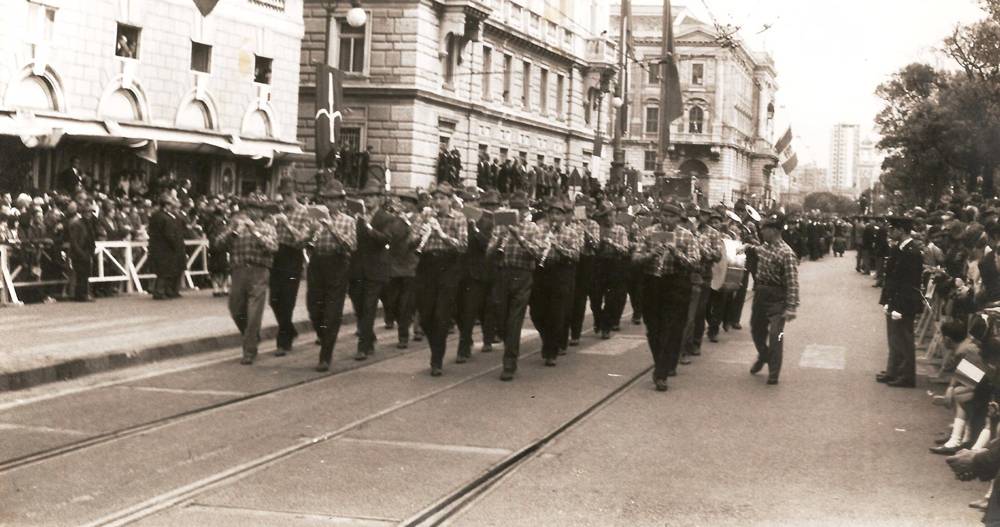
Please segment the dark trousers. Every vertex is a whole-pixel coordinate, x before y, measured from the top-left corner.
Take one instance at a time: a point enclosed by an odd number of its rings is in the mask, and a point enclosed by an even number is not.
[[[482,322],[483,343],[492,343],[496,321],[493,316],[492,309],[488,309],[491,286],[490,282],[469,277],[465,277],[460,281],[458,296],[458,311],[457,322],[459,329],[459,336],[458,356],[470,357],[473,344],[473,331],[477,319]]]
[[[728,304],[733,301],[735,294],[731,291],[724,291],[710,290],[706,311],[706,319],[708,327],[708,335],[713,338],[719,334],[720,326],[725,322],[725,315],[727,312]]]
[[[914,323],[915,314],[904,315],[900,320],[894,320],[887,314],[886,319],[889,354],[886,369],[888,376],[906,382],[914,382],[916,377],[915,358]]]
[[[710,279],[704,280],[702,284],[697,284],[692,286],[692,295],[689,307],[688,320],[689,328],[686,332],[685,345],[685,350],[688,351],[700,349],[706,326],[706,311],[711,291],[710,284]]]
[[[519,354],[520,336],[532,288],[532,271],[523,269],[501,268],[492,293],[492,301],[498,328],[502,333],[504,344],[504,351],[503,366],[505,371],[516,371]]]
[[[542,341],[542,357],[547,359],[556,357],[559,350],[566,347],[568,315],[573,298],[574,276],[575,264],[558,264],[551,262],[545,267],[537,269],[533,278],[533,285],[530,297],[531,319]]]
[[[179,296],[179,290],[181,274],[172,274],[157,274],[154,282],[153,291],[154,297],[161,298],[175,298]]]
[[[299,288],[304,261],[303,251],[286,245],[280,245],[278,251],[274,254],[269,283],[270,290],[269,303],[279,327],[277,337],[277,347],[286,350],[291,349],[293,340],[298,335],[293,322],[293,313]]]
[[[594,256],[584,255],[580,259],[576,266],[575,281],[573,289],[573,296],[568,327],[571,338],[579,339],[582,332],[583,324],[586,313],[587,301],[589,296],[593,295],[595,280],[595,271],[598,259]]]
[[[397,334],[400,342],[408,342],[410,327],[413,321],[415,309],[415,278],[408,276],[397,276],[391,278],[382,291],[382,301],[384,309],[384,317],[387,323],[392,322],[397,323]]]
[[[348,292],[354,309],[357,323],[357,328],[359,336],[357,350],[367,354],[374,353],[375,336],[374,331],[374,324],[378,301],[385,282],[361,278],[350,280]]]
[[[647,340],[654,362],[654,379],[665,380],[670,372],[675,370],[679,361],[686,318],[690,301],[691,289],[690,280],[686,274],[679,274],[666,277],[656,277],[644,274],[643,287],[643,319],[645,323]]]
[[[75,300],[87,300],[90,296],[89,278],[91,278],[93,262],[91,257],[72,257],[71,261],[73,269],[73,281],[71,294]]]
[[[745,272],[739,289],[734,292],[731,300],[728,304],[725,319],[731,326],[739,325],[742,317],[742,313],[746,298],[750,273]]]
[[[751,330],[753,342],[758,353],[758,360],[768,365],[769,378],[777,380],[782,366],[785,320],[784,316],[786,295],[785,288],[760,285],[755,286],[751,317]]]
[[[643,288],[645,281],[645,276],[642,270],[642,265],[634,262],[628,262],[626,270],[627,292],[633,311],[632,320],[641,320],[643,317],[644,308],[645,303],[642,298]],[[613,321],[613,325],[618,325],[622,314],[624,310],[625,303],[623,301],[620,306],[615,305],[615,310],[612,314]]]
[[[342,320],[345,298],[348,287],[348,276],[349,258],[344,255],[313,255],[309,264],[307,276],[307,307],[311,324],[320,339],[320,362],[331,362]]]
[[[441,368],[446,350],[448,331],[454,315],[461,269],[458,254],[423,254],[417,267],[416,284],[416,295],[421,326],[427,338],[431,353],[431,367]]]
[[[626,278],[627,261],[621,258],[613,257],[597,257],[595,265],[594,278],[590,298],[595,327],[598,332],[610,331],[613,326],[618,323],[625,307],[628,282]],[[641,305],[637,310],[635,306],[638,297],[633,295],[633,318],[642,312]]]

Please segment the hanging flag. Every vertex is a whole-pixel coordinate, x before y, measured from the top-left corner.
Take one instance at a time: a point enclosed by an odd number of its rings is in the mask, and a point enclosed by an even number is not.
[[[798,162],[797,158],[797,154],[793,152],[791,156],[784,161],[781,166],[786,174],[791,173],[797,166]]]
[[[775,144],[775,150],[777,151],[782,168],[786,174],[791,173],[796,167],[798,162],[797,155],[794,151],[791,145],[793,137],[791,126],[789,126],[787,130]]]
[[[194,0],[195,4],[203,16],[208,16],[214,9],[219,1],[220,0]]]
[[[342,71],[321,63],[316,66],[316,101],[315,128],[315,150],[317,167],[322,168],[326,166],[325,162],[330,153],[334,148],[339,138],[340,125],[343,119],[343,75]]]
[[[673,19],[671,11],[671,1],[664,1],[663,13],[664,39],[660,64],[661,82],[659,132],[659,149],[661,158],[665,158],[670,142],[670,124],[683,114],[683,107],[679,73],[676,62],[673,28]]]
[[[776,151],[780,153],[787,148],[790,144],[793,137],[790,125],[787,130],[777,142],[774,147]]]

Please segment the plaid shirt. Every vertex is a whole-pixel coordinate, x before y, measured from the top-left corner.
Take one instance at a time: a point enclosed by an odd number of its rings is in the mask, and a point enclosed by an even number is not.
[[[719,231],[707,225],[702,225],[697,233],[697,237],[701,253],[701,270],[703,277],[711,277],[712,273],[712,266],[721,259],[724,248],[722,235]]]
[[[541,228],[533,222],[522,220],[518,225],[524,242],[519,241],[513,233],[507,232],[506,236],[502,236],[499,231],[507,231],[503,228],[495,228],[488,248],[498,251],[502,248],[504,249],[499,258],[501,268],[507,268],[529,270],[533,270],[544,249],[542,244],[543,234]]]
[[[584,220],[579,220],[574,223],[584,237],[584,244],[581,250],[581,255],[586,256],[592,256],[596,254],[600,244],[601,236],[600,234],[601,230],[600,226],[595,220],[589,219]]]
[[[450,210],[446,215],[437,214],[436,218],[445,236],[457,241],[457,245],[450,241],[445,241],[435,232],[431,234],[422,250],[423,254],[444,252],[453,253],[464,253],[468,247],[468,223],[464,215],[454,210]],[[422,222],[414,228],[417,233],[421,232],[426,222]]]
[[[547,237],[551,237],[551,245],[547,255],[546,262],[574,262],[579,260],[584,242],[584,237],[583,230],[578,225],[570,224],[564,224],[557,227],[550,225],[544,229]]]
[[[331,217],[332,222],[328,225],[320,222],[313,223],[313,252],[317,255],[344,254],[352,254],[357,248],[357,235],[356,220],[352,217],[341,212]]]
[[[600,251],[601,255],[607,257],[614,257],[627,256],[631,248],[628,233],[624,227],[616,224],[608,228],[602,228],[600,232],[600,241],[601,239]]]
[[[756,271],[754,275],[755,284],[764,286],[781,287],[785,289],[786,299],[786,310],[793,311],[799,304],[799,292],[797,271],[798,259],[794,252],[782,239],[774,244],[762,244],[746,248],[756,254]]]
[[[216,240],[219,245],[228,249],[230,256],[230,262],[233,267],[244,266],[253,266],[270,268],[273,260],[273,254],[278,248],[277,236],[274,226],[262,220],[255,223],[254,227],[245,229],[241,234],[237,235],[235,231],[227,230],[221,233]]]
[[[657,231],[666,231],[665,226],[661,225],[653,225],[643,230],[638,236],[636,253],[633,257],[636,261],[642,264],[644,274],[658,277],[673,275],[699,266],[701,255],[699,244],[690,231],[682,227],[677,227],[673,230],[675,239],[674,244],[676,251],[669,251],[654,247],[646,241]],[[663,254],[657,254],[660,250]]]
[[[287,245],[297,249],[302,248],[309,239],[312,233],[312,227],[313,221],[306,207],[298,203],[291,212],[285,212],[288,220],[288,226],[280,221],[276,223],[276,228],[278,239],[278,243],[282,245]]]

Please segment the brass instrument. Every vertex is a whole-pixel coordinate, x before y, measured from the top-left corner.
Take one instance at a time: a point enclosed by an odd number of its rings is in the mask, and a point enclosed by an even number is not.
[[[552,249],[554,240],[554,233],[550,231],[547,235],[545,240],[546,246],[542,253],[539,265],[540,268],[544,268],[547,259]]]
[[[421,253],[428,242],[434,231],[434,227],[432,225],[431,228],[424,233],[416,250],[417,253]],[[424,219],[424,225],[430,225],[431,222],[436,220],[433,216],[433,210],[429,207],[425,207],[423,210],[422,215]]]

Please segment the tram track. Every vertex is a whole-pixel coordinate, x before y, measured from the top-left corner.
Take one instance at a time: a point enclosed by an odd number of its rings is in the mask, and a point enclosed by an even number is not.
[[[411,354],[428,350],[425,345],[415,346],[411,343],[410,348],[404,351],[393,350],[384,352],[364,362],[340,361],[348,366],[343,369],[288,383],[264,390],[201,406],[170,415],[114,430],[93,435],[69,443],[0,461],[0,475],[61,457],[66,455],[146,433],[196,417],[206,413],[304,386],[327,379],[331,377]],[[137,379],[126,378],[111,383],[107,383],[59,396],[63,397],[101,388],[126,386]],[[230,358],[199,365],[192,369],[208,368],[233,359]],[[275,347],[271,345],[262,350],[261,355],[275,351]],[[157,376],[142,375],[139,380],[154,378]],[[169,375],[178,372],[174,370],[162,374]],[[386,329],[383,333],[387,334],[392,331]],[[314,346],[309,353],[316,351]],[[351,331],[345,327],[344,332]],[[305,354],[306,350],[298,353]]]

